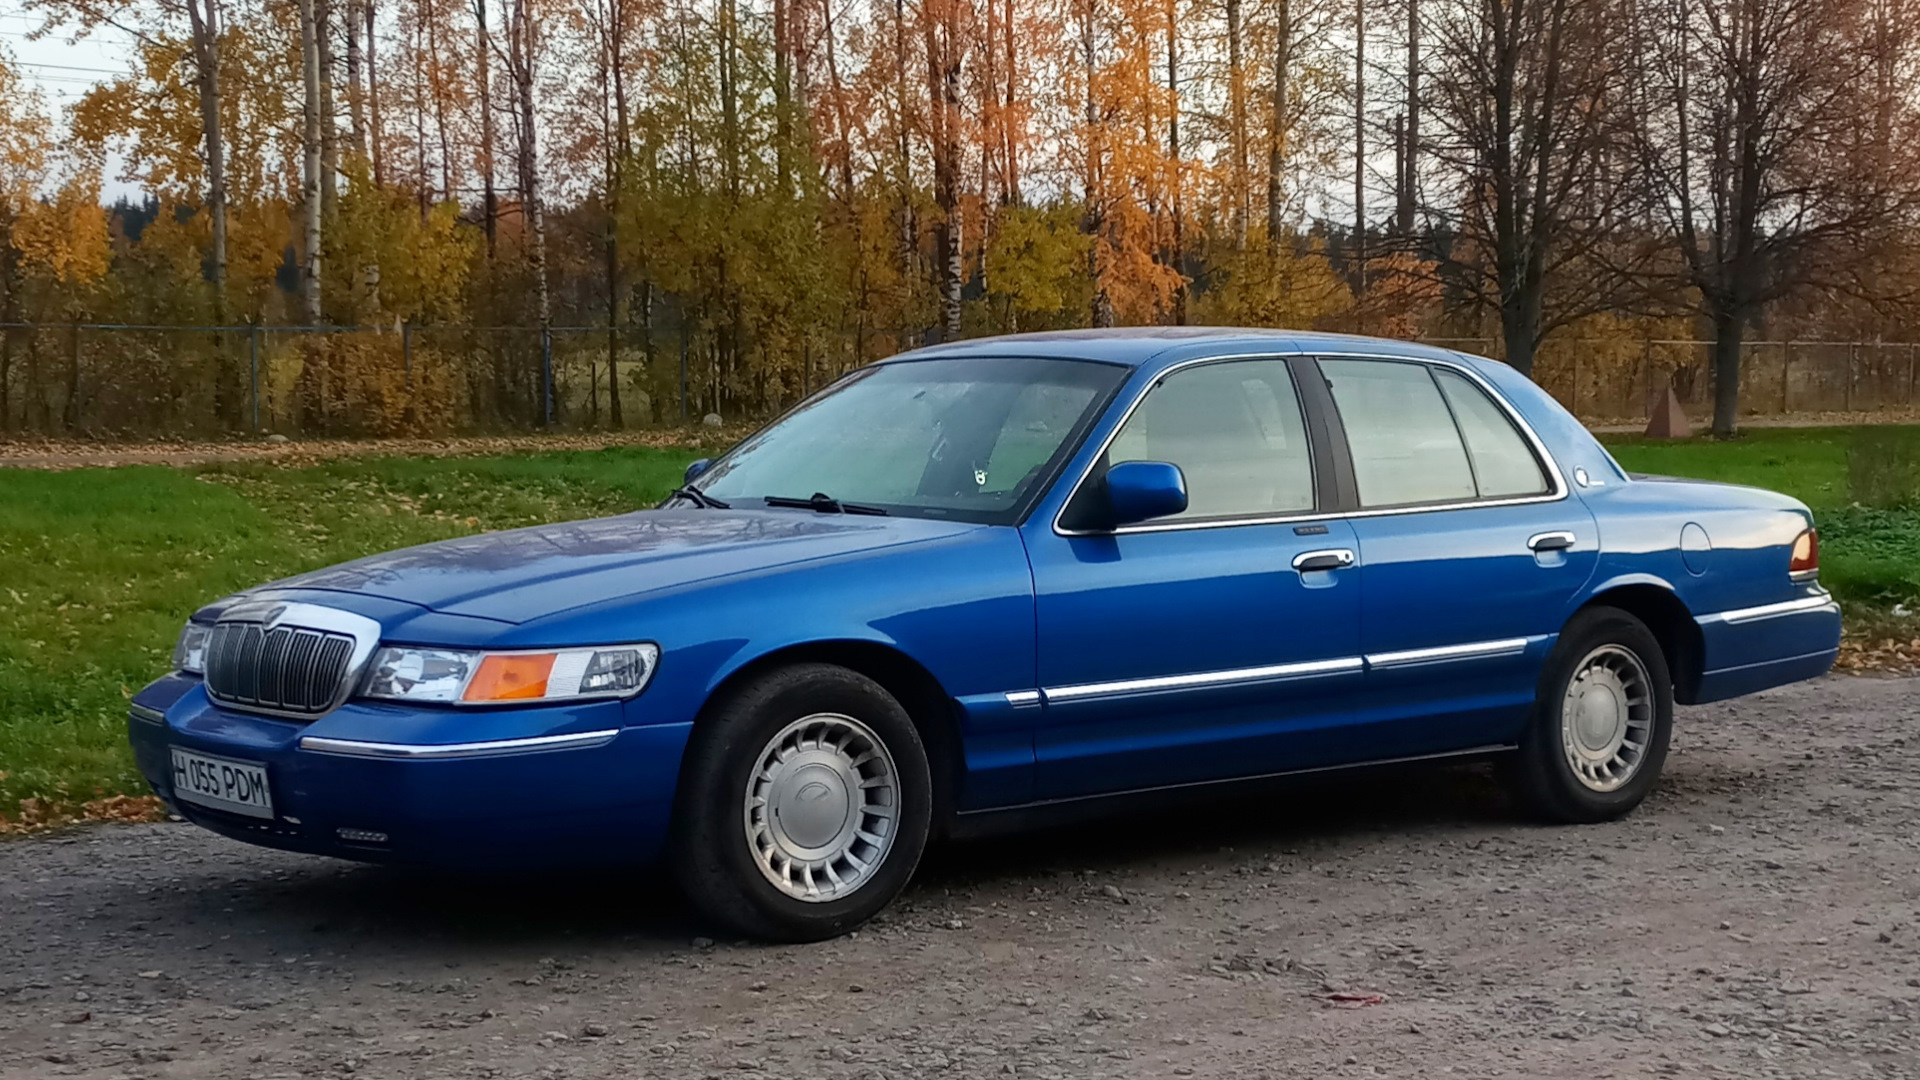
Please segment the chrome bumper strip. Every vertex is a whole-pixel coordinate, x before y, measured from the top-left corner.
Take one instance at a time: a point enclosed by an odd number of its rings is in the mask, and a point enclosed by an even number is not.
[[[131,718],[152,724],[164,724],[165,720],[164,715],[160,710],[137,704],[129,704],[129,714]]]
[[[1822,594],[1777,603],[1702,615],[1697,621],[1704,623],[1715,621],[1731,624],[1737,624],[1767,619],[1790,614],[1821,609],[1835,605],[1830,595]]]
[[[1392,668],[1443,662],[1517,655],[1524,652],[1529,642],[1525,637],[1373,654],[1368,654],[1365,659],[1370,668]]]
[[[1364,664],[1360,656],[1257,667],[1046,688],[1043,692],[1048,704],[1100,697],[1217,687],[1245,683],[1256,683],[1314,677],[1360,671]]]
[[[404,744],[360,741],[308,736],[300,739],[300,749],[316,753],[382,759],[411,760],[438,760],[485,757],[599,747],[610,743],[619,733],[619,728],[599,731],[492,741],[445,744]]]

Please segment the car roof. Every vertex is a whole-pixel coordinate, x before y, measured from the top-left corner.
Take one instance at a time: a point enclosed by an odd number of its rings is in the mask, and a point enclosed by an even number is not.
[[[1135,366],[1249,352],[1361,353],[1424,359],[1461,359],[1463,355],[1444,348],[1400,340],[1286,329],[1172,326],[1153,326],[1052,331],[978,338],[920,348],[893,356],[887,362],[974,357],[1045,357],[1093,360]]]

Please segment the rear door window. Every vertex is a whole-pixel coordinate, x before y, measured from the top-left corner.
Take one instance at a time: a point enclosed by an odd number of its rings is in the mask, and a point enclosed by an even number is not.
[[[1479,496],[1466,448],[1447,402],[1424,364],[1371,360],[1322,360],[1319,364],[1344,424],[1361,505],[1370,508],[1472,500]]]

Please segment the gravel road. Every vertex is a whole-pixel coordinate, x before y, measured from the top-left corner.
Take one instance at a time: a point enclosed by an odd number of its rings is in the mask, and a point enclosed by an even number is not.
[[[904,900],[868,930],[836,943],[777,948],[705,939],[655,877],[497,882],[451,880],[253,850],[181,825],[109,827],[0,845],[0,1076],[526,1078],[1314,1077],[1920,1076],[1920,681],[1839,677],[1682,713],[1663,789],[1631,819],[1605,827],[1543,828],[1516,821],[1483,768],[1342,778],[1283,795],[935,852]],[[1384,1003],[1337,1005],[1334,992],[1385,995]]]

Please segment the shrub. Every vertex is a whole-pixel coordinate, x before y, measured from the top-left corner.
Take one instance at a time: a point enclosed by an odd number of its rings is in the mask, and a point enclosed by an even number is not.
[[[1898,426],[1861,427],[1852,434],[1847,456],[1849,493],[1852,502],[1869,508],[1920,510],[1920,428]]]

